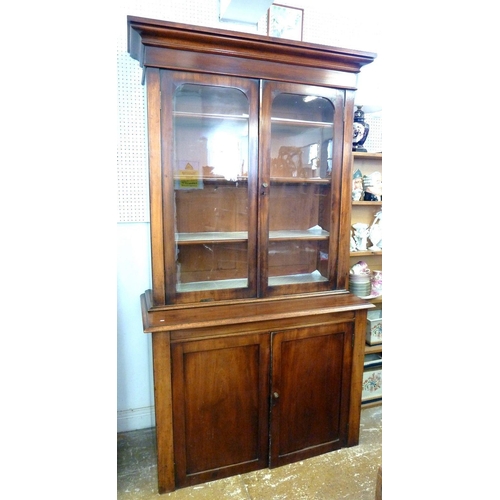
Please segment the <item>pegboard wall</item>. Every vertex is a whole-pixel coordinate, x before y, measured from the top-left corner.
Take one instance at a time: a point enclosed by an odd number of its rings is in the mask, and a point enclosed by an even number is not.
[[[131,58],[127,53],[118,53],[118,130],[117,166],[118,206],[118,221],[123,222],[135,222],[148,220],[149,216],[148,211],[149,204],[148,199],[147,149],[145,94],[143,86],[134,84],[141,81],[142,71],[136,61]]]
[[[369,133],[364,145],[368,152],[382,152],[382,113],[365,113],[364,117],[365,121],[369,126]]]
[[[219,0],[131,0],[118,3],[117,30],[117,81],[118,129],[117,162],[118,211],[118,222],[149,222],[149,207],[145,97],[145,87],[141,84],[142,72],[138,62],[130,57],[127,51],[126,17],[129,15],[252,33],[267,34],[267,15],[263,16],[256,26],[219,21]],[[324,0],[281,0],[277,3],[304,9],[303,28],[303,41],[373,52],[378,52],[377,46],[381,38],[381,2],[374,0],[362,0],[362,6],[353,9],[349,2],[329,2],[325,5]],[[382,113],[367,114],[364,119],[370,124],[370,132],[365,145],[369,151],[382,151]]]

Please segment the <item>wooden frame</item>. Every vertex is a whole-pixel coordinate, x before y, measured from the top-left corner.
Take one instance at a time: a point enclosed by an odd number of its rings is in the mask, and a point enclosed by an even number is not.
[[[302,41],[303,33],[303,9],[279,4],[273,3],[269,9],[268,14],[268,35],[273,37],[290,39],[300,41]]]

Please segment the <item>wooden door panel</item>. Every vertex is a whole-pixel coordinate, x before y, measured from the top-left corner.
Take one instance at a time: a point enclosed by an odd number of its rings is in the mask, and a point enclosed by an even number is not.
[[[268,417],[269,335],[252,334],[238,337],[182,343],[173,346],[173,374],[174,426],[177,430],[174,438],[175,472],[177,486],[186,486],[266,467],[268,454]]]
[[[306,328],[274,333],[272,343],[273,366],[272,371],[271,450],[270,466],[275,467],[337,449],[344,445],[347,435],[347,431],[352,341],[352,324],[345,324]]]

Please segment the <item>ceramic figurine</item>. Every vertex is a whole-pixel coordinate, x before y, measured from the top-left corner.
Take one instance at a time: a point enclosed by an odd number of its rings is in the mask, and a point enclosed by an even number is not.
[[[380,172],[373,172],[372,174],[363,176],[363,188],[365,192],[364,197],[364,201],[382,201],[382,176]]]
[[[271,160],[271,175],[277,176],[294,177],[302,176],[301,175],[303,167],[302,162],[302,149],[300,148],[288,146],[280,146],[278,154],[278,158]]]
[[[352,201],[361,201],[363,196],[363,177],[361,172],[358,168],[354,173],[353,175],[352,188]]]
[[[372,270],[371,281],[371,295],[375,296],[379,296],[382,295],[382,271],[380,270],[374,270],[373,272]]]
[[[368,231],[370,240],[373,245],[368,249],[371,251],[378,251],[382,250],[382,210],[381,210],[375,214],[374,220]]]
[[[352,226],[354,229],[354,238],[356,245],[357,251],[367,251],[367,243],[369,232],[369,225],[364,223],[356,223]]]
[[[353,236],[353,233],[351,229],[350,238],[350,252],[353,252],[357,251],[356,242]]]

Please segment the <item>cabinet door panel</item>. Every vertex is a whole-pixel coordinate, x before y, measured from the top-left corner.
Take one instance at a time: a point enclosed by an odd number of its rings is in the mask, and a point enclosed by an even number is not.
[[[262,468],[267,466],[268,446],[268,419],[269,335],[252,334],[228,339],[216,339],[177,344],[172,347],[173,363],[174,426],[177,430],[174,437],[175,473],[177,486],[185,486]]]
[[[345,173],[342,164],[344,97],[341,90],[265,81],[263,82],[261,123],[260,220],[260,296],[272,296],[292,293],[322,291],[342,288],[337,271],[340,248],[339,238],[341,205],[341,180]]]
[[[340,448],[345,444],[347,432],[352,342],[352,324],[341,324],[328,326],[305,328],[280,332],[273,334],[272,347],[273,364],[272,371],[271,450],[271,467],[277,466],[303,459]]]
[[[165,290],[166,303],[186,303],[210,300],[220,300],[253,297],[257,297],[257,180],[258,80],[178,72],[162,71],[161,92],[168,97],[162,110],[163,191],[165,266]]]

